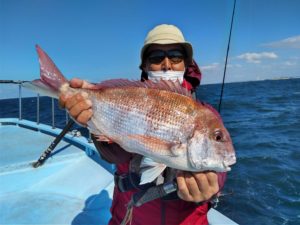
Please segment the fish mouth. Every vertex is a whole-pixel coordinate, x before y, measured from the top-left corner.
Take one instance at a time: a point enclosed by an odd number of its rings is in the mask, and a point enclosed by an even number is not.
[[[231,169],[224,161],[222,162],[215,160],[203,159],[205,160],[202,160],[201,170],[199,171],[209,171],[222,172],[226,172],[231,170]]]
[[[231,171],[231,167],[230,166],[236,163],[236,159],[235,155],[230,155],[223,160],[211,159],[203,159],[201,165],[201,169],[202,171],[207,170],[218,172],[226,172]]]
[[[224,168],[225,169],[227,170],[225,171],[230,171],[231,169],[230,165],[231,166],[234,165],[236,162],[236,158],[235,154],[230,154],[232,155],[229,155],[224,159],[222,163]]]
[[[225,171],[223,172],[226,172],[231,171],[231,167],[228,165],[223,161],[223,167]]]

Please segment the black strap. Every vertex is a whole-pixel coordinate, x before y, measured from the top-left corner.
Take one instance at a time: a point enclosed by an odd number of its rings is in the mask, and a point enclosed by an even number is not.
[[[137,185],[139,181],[139,177],[135,174],[131,173],[129,176],[129,174],[125,174],[119,175],[115,173],[114,176],[115,185],[116,185],[120,192],[124,192],[132,190],[137,189],[136,183]]]
[[[155,183],[149,183],[141,185],[139,184],[140,182],[140,176],[136,173],[132,173],[122,174],[120,175],[116,173],[115,172],[114,177],[115,184],[120,192],[124,192],[134,190],[145,190],[151,187],[155,186]]]

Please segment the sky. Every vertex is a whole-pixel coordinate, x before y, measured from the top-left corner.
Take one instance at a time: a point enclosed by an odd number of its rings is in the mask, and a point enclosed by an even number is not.
[[[67,78],[77,77],[93,82],[99,82],[103,80],[118,78],[139,79],[140,50],[147,34],[154,26],[165,23],[175,25],[180,28],[184,35],[186,40],[193,44],[194,58],[200,67],[203,74],[202,84],[222,82],[223,72],[234,0],[187,0],[183,1],[169,0],[24,0],[0,0],[0,80],[32,80],[39,77],[39,66],[35,48],[36,44],[40,45],[48,54]],[[279,77],[300,77],[300,0],[237,0],[226,77],[226,82],[235,82],[278,78]]]

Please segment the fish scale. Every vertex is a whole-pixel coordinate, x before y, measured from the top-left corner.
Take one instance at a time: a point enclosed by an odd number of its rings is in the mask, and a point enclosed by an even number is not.
[[[101,98],[99,98],[99,104],[103,106],[96,109],[96,115],[105,119],[101,120],[105,123],[111,123],[115,126],[113,130],[115,132],[114,136],[122,135],[135,134],[148,135],[170,141],[178,140],[178,136],[182,136],[187,133],[186,130],[181,130],[185,125],[187,120],[191,118],[179,110],[185,107],[178,107],[179,104],[184,104],[184,102],[177,99],[186,98],[185,96],[178,96],[174,101],[170,101],[168,93],[164,95],[160,96],[160,104],[156,104],[156,95],[150,92],[160,92],[157,90],[153,90],[147,89],[142,91],[138,89],[130,91],[123,88],[122,90],[109,89],[101,93]],[[144,102],[144,96],[148,94],[147,102]],[[104,105],[109,105],[110,110],[102,111],[108,107]],[[120,123],[116,122],[120,118],[124,120]],[[114,93],[114,98],[111,98],[112,92]],[[137,101],[138,105],[133,104]],[[107,129],[112,130],[111,126]],[[127,125],[122,127],[123,123]],[[127,114],[131,116],[123,116]],[[124,99],[121,102],[120,99]],[[134,107],[130,106],[134,105]]]

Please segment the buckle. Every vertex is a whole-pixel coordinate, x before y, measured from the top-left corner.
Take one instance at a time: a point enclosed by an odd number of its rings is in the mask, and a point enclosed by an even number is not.
[[[115,184],[120,192],[125,192],[131,190],[144,190],[156,185],[154,182],[146,184],[140,185],[139,186],[140,179],[139,175],[135,173],[131,173],[118,175],[116,172],[114,175],[114,178]]]
[[[128,178],[128,175],[127,174],[123,174],[121,175],[115,174],[114,177],[115,184],[120,192],[124,192],[128,191],[128,186],[125,184],[128,182],[126,182]]]

